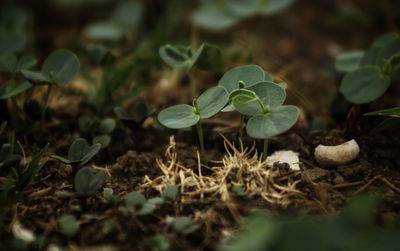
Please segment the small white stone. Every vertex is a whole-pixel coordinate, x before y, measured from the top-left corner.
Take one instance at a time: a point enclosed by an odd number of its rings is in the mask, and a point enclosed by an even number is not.
[[[276,163],[286,163],[288,164],[290,169],[296,171],[300,170],[299,162],[299,156],[298,158],[299,153],[289,150],[283,150],[281,151],[277,151],[272,154],[273,155],[268,156],[266,162],[268,166],[273,166],[275,162]]]
[[[349,163],[358,157],[360,149],[356,141],[354,139],[339,145],[333,146],[318,145],[315,150],[314,155],[318,163],[322,166],[328,167],[332,167]]]

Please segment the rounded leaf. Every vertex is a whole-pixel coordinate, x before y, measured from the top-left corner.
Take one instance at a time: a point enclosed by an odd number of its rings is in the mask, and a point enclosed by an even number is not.
[[[41,72],[34,71],[28,70],[21,70],[22,75],[27,79],[33,82],[40,83],[44,82],[46,83],[51,82],[50,78],[46,75]]]
[[[189,66],[191,66],[192,62],[191,58],[188,54],[188,49],[184,47],[178,46],[173,46],[169,44],[167,44],[159,48],[159,54],[163,61],[170,66],[175,69],[190,68]]]
[[[268,82],[264,81],[266,82],[261,82],[247,88],[246,89],[250,90],[256,93],[257,96],[262,100],[264,105],[268,108],[270,108],[280,106],[283,104],[286,98],[286,93],[285,89],[281,86],[272,82]]]
[[[296,122],[298,118],[299,114],[299,109],[295,106],[289,106],[283,106],[277,107],[273,109],[268,113],[254,116],[249,119],[247,123],[246,130],[249,136],[258,139],[264,139],[272,137],[280,134],[290,129]]]
[[[42,69],[42,73],[46,75],[57,84],[61,86],[65,85],[73,79],[79,71],[80,67],[80,62],[76,55],[69,51],[64,49],[60,49],[52,53],[48,56],[43,64]]]
[[[192,106],[184,104],[180,104],[182,105],[177,105],[169,107],[161,111],[158,115],[158,119],[160,123],[166,127],[173,129],[180,129],[192,126],[196,124],[200,119],[200,115],[196,114],[195,110]]]
[[[244,89],[239,89],[234,91],[230,94],[229,98],[231,101],[231,103],[237,111],[244,115],[251,116],[258,114],[262,114],[263,112],[263,108],[260,103],[261,101],[254,91]]]
[[[93,139],[93,144],[100,144],[102,149],[106,148],[110,145],[111,141],[111,139],[110,135],[98,135],[100,136],[95,136]]]
[[[15,66],[17,63],[17,59],[15,55],[13,54],[1,54],[0,57],[0,71],[8,72],[10,73],[14,71]]]
[[[389,76],[383,75],[378,67],[374,66],[365,66],[355,71],[348,73],[342,80],[340,88],[340,92],[351,102],[357,104],[361,104],[370,102],[378,98],[383,95],[390,85],[391,81]]]
[[[104,118],[100,123],[99,128],[100,132],[104,134],[108,134],[115,130],[116,126],[116,122],[115,119],[111,118]]]
[[[115,42],[119,40],[123,37],[124,31],[123,27],[122,26],[115,22],[109,21],[99,21],[101,22],[96,22],[91,24],[84,29],[84,34],[90,38],[96,40]]]
[[[360,51],[356,50],[357,51],[352,51],[343,53],[337,56],[335,63],[335,67],[337,71],[342,72],[350,72],[355,70],[358,69],[362,59],[364,55],[364,51]]]
[[[17,84],[9,84],[3,87],[0,87],[0,99],[6,99],[17,95],[31,88],[32,86],[29,82],[25,81],[24,82]]]
[[[224,108],[228,101],[228,94],[225,89],[225,88],[217,86],[216,86],[209,89],[204,92],[198,97],[197,102],[199,110],[200,115],[202,119],[205,119],[213,116]]]
[[[25,70],[31,68],[36,65],[37,61],[37,60],[34,56],[30,55],[25,55],[21,57],[16,64],[15,67],[14,71],[16,72],[20,72],[21,70]]]
[[[69,149],[68,156],[68,160],[73,163],[74,162],[80,162],[80,166],[85,164],[96,155],[99,150],[100,150],[101,146],[100,144],[95,144],[89,147],[89,146],[86,140],[82,138],[77,138],[71,145]]]
[[[274,14],[284,10],[285,9],[295,2],[295,0],[268,0],[263,2],[265,2],[263,5],[265,6],[262,8],[260,8],[259,12],[263,14],[268,15]]]
[[[199,9],[195,11],[192,17],[193,22],[197,25],[203,28],[211,30],[220,30],[228,28],[236,24],[239,20],[239,18],[231,13],[225,11],[221,8],[215,4],[203,4]]]
[[[225,73],[219,81],[217,85],[224,87],[229,93],[239,88],[239,81],[243,81],[246,85],[246,86],[250,86],[256,83],[264,81],[265,77],[265,73],[263,69],[256,65],[245,65],[247,66],[242,66],[234,68]]]
[[[210,70],[217,71],[221,69],[223,65],[223,57],[220,49],[216,46],[205,43],[203,43],[199,49],[198,48],[199,54],[197,57],[193,57],[194,64],[200,69],[205,70]]]
[[[103,184],[105,180],[107,175],[105,171],[99,171],[95,173],[92,172],[88,166],[81,168],[76,174],[74,178],[74,184],[76,193],[80,196],[90,196],[95,194],[100,188]]]

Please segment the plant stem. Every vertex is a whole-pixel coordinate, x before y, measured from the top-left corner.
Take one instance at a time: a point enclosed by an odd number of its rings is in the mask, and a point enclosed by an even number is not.
[[[202,124],[200,120],[196,125],[197,132],[199,140],[200,147],[200,151],[201,155],[204,155],[205,150],[204,143],[204,137],[202,128]]]
[[[242,141],[243,141],[243,137],[244,125],[244,118],[245,118],[243,114],[241,114],[240,117],[240,121],[239,136],[239,140]]]
[[[49,84],[47,87],[47,91],[44,99],[44,104],[42,108],[41,117],[41,127],[43,130],[44,125],[46,112],[48,104],[48,101],[52,90],[53,84]]]
[[[194,69],[191,69],[188,73],[190,89],[191,97],[193,100],[198,95],[197,91],[197,87],[194,80]]]
[[[263,160],[264,162],[267,158],[268,146],[268,138],[265,138],[263,141]]]

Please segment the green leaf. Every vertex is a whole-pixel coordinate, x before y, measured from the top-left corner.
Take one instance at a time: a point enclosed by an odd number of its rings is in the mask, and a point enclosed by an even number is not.
[[[163,61],[170,66],[175,69],[182,69],[184,68],[188,70],[191,68],[192,64],[192,60],[190,56],[188,54],[188,48],[180,46],[173,46],[169,44],[167,44],[159,48],[159,54]]]
[[[161,234],[156,234],[147,241],[148,244],[153,247],[153,250],[162,251],[166,251],[170,250],[171,245],[167,237]]]
[[[73,162],[77,162],[75,161],[81,162],[80,165],[85,165],[90,159],[94,157],[95,154],[100,150],[101,146],[100,144],[95,144],[89,147],[89,146],[86,140],[82,138],[77,138],[71,145],[69,149],[68,156],[68,160],[72,161]]]
[[[135,192],[131,192],[125,195],[124,198],[125,205],[128,207],[137,207],[142,206],[146,203],[146,199],[144,195],[142,193],[134,191]]]
[[[274,108],[267,114],[257,115],[252,117],[248,120],[246,128],[248,135],[254,138],[259,139],[264,139],[272,137],[280,134],[290,129],[296,122],[298,118],[299,114],[299,109],[295,106],[286,105]]]
[[[200,47],[196,53],[197,53],[201,54],[194,60],[196,67],[203,70],[207,70],[218,71],[222,69],[223,63],[223,59],[221,51],[218,47],[205,43],[203,43]]]
[[[383,95],[390,85],[391,81],[389,76],[383,75],[378,67],[372,66],[365,66],[347,74],[342,80],[340,88],[340,92],[351,102],[357,104],[361,104],[370,102],[378,98]]]
[[[239,89],[234,91],[230,94],[229,99],[231,100],[231,104],[235,107],[236,110],[242,114],[249,116],[251,116],[263,113],[263,109],[262,102],[256,94],[255,92],[245,89]]]
[[[58,219],[58,223],[60,227],[60,232],[68,237],[72,237],[79,231],[80,225],[77,221],[75,217],[75,216],[67,214],[62,216]]]
[[[14,71],[16,72],[20,72],[20,71],[29,69],[36,65],[37,64],[37,60],[34,56],[30,55],[25,55],[21,57],[16,64],[15,67]]]
[[[219,81],[217,85],[224,87],[229,93],[239,88],[239,81],[243,81],[247,86],[255,85],[253,84],[264,81],[265,77],[265,73],[263,69],[256,65],[245,65],[247,66],[242,66],[234,68],[225,73]]]
[[[228,28],[236,24],[239,20],[239,18],[231,13],[225,11],[221,8],[214,4],[206,4],[208,5],[203,5],[197,10],[193,13],[192,18],[193,22],[200,27],[211,30],[220,30]]]
[[[1,31],[0,29],[0,54],[11,53],[17,52],[21,50],[25,47],[27,40],[27,36],[25,32],[20,30],[9,31],[5,31],[3,28]]]
[[[198,96],[197,102],[201,119],[204,119],[209,118],[213,116],[223,109],[223,107],[227,104],[228,100],[228,94],[225,89],[225,88],[219,86],[215,86],[203,92],[199,97]]]
[[[112,42],[116,42],[122,38],[124,33],[124,28],[119,25],[118,23],[111,21],[102,21],[98,22],[92,23],[85,28],[84,31],[85,36],[86,36],[94,40],[107,41]]]
[[[336,70],[340,72],[350,72],[355,70],[359,68],[362,59],[365,53],[364,51],[359,51],[355,50],[357,51],[352,51],[343,53],[337,56],[336,60],[335,65]]]
[[[115,119],[111,118],[104,118],[100,123],[99,127],[99,131],[103,134],[108,134],[112,133],[115,129],[116,127],[116,123]]]
[[[154,203],[150,203],[146,202],[140,209],[137,214],[141,216],[148,215],[154,212],[156,208],[156,204]]]
[[[6,99],[17,95],[24,92],[32,87],[32,86],[29,82],[25,81],[24,82],[16,84],[9,84],[0,88],[0,99]]]
[[[377,38],[364,55],[361,62],[361,66],[373,65],[373,66],[378,64],[378,58],[381,51],[390,41],[394,40],[399,36],[395,33],[386,33]]]
[[[177,196],[178,190],[177,186],[173,186],[169,185],[170,186],[166,186],[164,190],[161,193],[162,198],[166,199],[167,200],[175,200]]]
[[[273,78],[272,74],[268,73],[270,72],[264,71],[265,77],[264,76],[264,81],[271,82],[273,82]]]
[[[61,86],[65,85],[73,79],[77,74],[79,72],[80,64],[79,60],[76,55],[69,51],[64,49],[59,49],[48,56],[44,62],[42,66],[42,73],[46,75],[53,81],[57,84]]]
[[[271,15],[279,12],[284,10],[294,3],[296,1],[294,0],[266,0],[264,5],[266,6],[264,8],[260,8],[259,12],[265,15]]]
[[[279,85],[272,82],[261,82],[247,88],[245,88],[249,90],[255,92],[258,97],[262,100],[264,104],[267,108],[271,108],[279,106],[283,104],[286,98],[286,93],[284,89]]]
[[[22,75],[27,79],[32,81],[33,82],[42,83],[40,82],[45,82],[47,83],[51,82],[50,78],[46,75],[41,72],[26,70],[21,70]]]
[[[187,235],[199,229],[199,225],[195,223],[188,217],[176,217],[172,223],[173,227],[175,231],[185,235]]]
[[[95,173],[92,172],[89,167],[85,166],[80,169],[76,174],[74,180],[75,190],[78,196],[91,196],[95,194],[101,187],[106,179],[107,175],[105,171],[99,171]]]
[[[372,112],[364,114],[365,115],[375,115],[391,117],[396,118],[400,118],[400,107],[396,107],[394,108],[386,109]]]
[[[385,65],[386,60],[387,61],[390,61],[391,58],[397,54],[400,53],[400,37],[396,37],[398,38],[395,38],[386,43],[379,52],[377,56],[377,64],[381,65],[381,66]]]
[[[28,165],[24,171],[20,174],[20,177],[18,183],[18,187],[21,191],[25,189],[32,183],[36,176],[46,163],[46,160],[43,161],[42,159],[47,151],[50,145],[50,144],[48,144],[39,151],[33,153],[30,161]]]
[[[158,119],[160,123],[166,127],[174,129],[180,129],[192,126],[196,124],[200,119],[200,115],[196,114],[195,111],[194,107],[188,105],[182,104],[181,105],[177,105],[169,107],[161,111],[158,115]]]
[[[14,71],[15,66],[17,62],[17,59],[15,55],[13,54],[0,54],[0,71],[8,72],[10,73]]]
[[[229,1],[228,7],[230,12],[239,18],[244,18],[257,14],[260,8],[259,0],[232,0],[234,1]]]
[[[94,143],[92,144],[100,144],[103,149],[108,147],[109,146],[111,142],[111,138],[110,135],[99,135],[94,137],[92,142]]]
[[[138,1],[124,1],[126,2],[121,2],[114,11],[112,16],[112,20],[116,22],[122,26],[126,28],[136,28],[140,21],[142,15],[143,9],[141,3]]]

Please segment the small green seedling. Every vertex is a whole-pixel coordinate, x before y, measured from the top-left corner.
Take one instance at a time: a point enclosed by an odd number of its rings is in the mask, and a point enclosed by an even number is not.
[[[116,107],[114,108],[114,112],[117,118],[127,126],[133,130],[137,131],[141,129],[144,122],[149,116],[153,114],[153,112],[149,111],[149,109],[145,102],[137,102],[132,108],[128,110],[121,107]]]
[[[116,128],[116,123],[115,119],[111,118],[105,118],[98,122],[95,118],[88,116],[81,116],[78,121],[79,129],[82,135],[87,136],[91,136],[93,144],[101,144],[101,148],[106,148],[111,144],[112,134]]]
[[[159,251],[166,251],[170,250],[171,245],[168,239],[165,235],[161,234],[156,234],[146,241],[152,248],[152,250]]]
[[[25,78],[34,83],[39,84],[47,85],[47,92],[44,99],[44,103],[42,113],[42,125],[43,125],[48,102],[52,89],[54,85],[60,86],[64,86],[72,80],[78,73],[80,68],[80,64],[79,60],[76,55],[69,51],[64,49],[60,49],[50,54],[48,57],[47,57],[42,65],[41,71],[22,70],[21,72]]]
[[[95,173],[92,172],[88,166],[85,166],[80,169],[76,174],[74,178],[74,184],[75,190],[77,195],[83,197],[93,196],[100,189],[104,182],[107,176],[106,172],[104,171],[99,171]]]
[[[178,46],[174,46],[169,44],[162,46],[159,50],[159,54],[163,61],[174,69],[179,70],[181,69],[186,71],[189,75],[192,95],[194,98],[197,94],[197,90],[195,84],[193,80],[193,72],[192,68],[196,67],[203,70],[212,70],[217,71],[222,68],[223,62],[221,51],[217,47],[210,45],[206,43],[202,43],[198,50],[193,53],[191,47]]]
[[[77,138],[71,145],[68,152],[68,157],[66,158],[57,155],[53,155],[52,158],[56,159],[66,164],[71,164],[71,165],[80,167],[85,165],[86,164],[98,153],[101,148],[101,144],[97,143],[92,145],[93,146],[89,146],[86,140],[82,138]]]
[[[66,236],[70,238],[76,235],[77,232],[79,231],[80,225],[75,216],[68,214],[62,216],[57,220],[60,228],[60,232]]]
[[[288,105],[282,105],[286,98],[286,92],[282,87],[272,82],[261,82],[252,86],[231,92],[229,98],[236,110],[242,114],[251,117],[247,122],[246,129],[248,135],[254,138],[264,140],[263,158],[265,159],[267,155],[268,138],[278,135],[290,129],[294,125],[298,118],[299,114],[299,110],[296,106]]]
[[[183,216],[181,217],[177,217],[173,220],[172,224],[173,228],[175,231],[184,235],[186,235],[190,234],[194,232],[200,228],[200,226],[192,221],[189,217],[185,217]]]
[[[368,103],[382,96],[394,81],[400,79],[400,37],[398,34],[390,33],[381,36],[376,40],[366,52],[357,51],[338,56],[336,63],[336,68],[341,71],[347,72],[341,83],[340,91],[345,97],[349,101],[356,104],[361,104]]]
[[[202,154],[205,150],[204,145],[204,139],[201,121],[211,117],[218,113],[228,102],[228,94],[224,87],[216,86],[207,90],[203,93],[196,99],[193,100],[193,104],[192,106],[184,104],[172,106],[165,109],[161,111],[158,115],[158,119],[160,123],[169,128],[174,129],[181,129],[189,127],[196,125],[200,146]]]
[[[178,192],[178,188],[175,186],[171,186],[172,185],[165,187],[165,188],[161,193],[161,197],[166,200],[174,201],[176,199]]]
[[[134,207],[137,212],[138,215],[141,216],[148,215],[152,213],[156,210],[157,206],[160,205],[164,204],[165,201],[163,197],[155,197],[148,199],[146,199],[144,195],[139,192],[134,191],[129,193],[124,196],[124,201],[126,206],[129,207]]]
[[[229,28],[246,18],[257,15],[269,15],[277,13],[289,7],[295,0],[224,0],[222,1],[203,1],[199,8],[194,13],[192,17],[193,22],[200,27],[211,30],[220,30]]]
[[[110,204],[114,206],[118,204],[120,201],[120,200],[119,196],[115,194],[112,188],[104,188],[102,193],[102,197]]]

